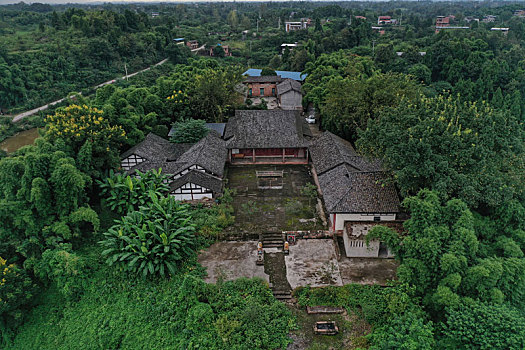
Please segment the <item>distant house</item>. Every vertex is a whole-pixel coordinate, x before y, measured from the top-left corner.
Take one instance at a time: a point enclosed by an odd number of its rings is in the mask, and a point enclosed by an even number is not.
[[[450,25],[450,17],[446,16],[437,16],[436,21],[436,26],[445,27]]]
[[[521,9],[522,10],[517,10],[514,12],[514,16],[521,17],[521,18],[525,17],[525,10]]]
[[[299,45],[297,42],[292,44],[290,43],[285,43],[281,44],[281,53],[284,54],[286,50],[293,51],[293,49],[299,46]]]
[[[243,83],[247,88],[247,97],[277,97],[277,84],[281,83],[283,80],[280,76],[274,75],[276,76],[249,76],[244,79]]]
[[[363,16],[354,16],[355,19],[366,20],[367,18]]]
[[[228,151],[228,161],[234,164],[238,163],[251,164],[259,163],[268,164],[308,164],[308,145],[312,135],[306,122],[299,112],[295,111],[271,110],[237,110],[234,117],[229,120],[225,132],[224,137]]]
[[[170,194],[178,200],[198,200],[215,198],[218,194],[222,193],[224,169],[227,154],[226,145],[217,133],[211,131],[208,135],[194,145],[172,143],[152,133],[148,134],[143,141],[121,155],[121,168],[133,177],[138,169],[142,172],[154,169],[162,169],[163,173],[169,175],[168,182],[170,189]]]
[[[184,45],[185,43],[184,44],[185,39],[183,38],[174,38],[173,41],[175,44],[180,45]]]
[[[338,233],[343,233],[345,222],[350,221],[395,221],[400,209],[399,197],[389,175],[382,168],[378,161],[368,160],[357,153],[349,142],[329,132],[326,132],[313,141],[309,148],[313,166],[313,173],[314,179],[321,193],[331,225],[331,230]]]
[[[195,50],[199,48],[199,44],[197,40],[190,40],[186,42],[186,47],[187,45],[190,49],[191,50]]]
[[[487,23],[491,23],[496,21],[496,16],[492,15],[486,15],[482,20],[482,22]]]
[[[491,27],[491,31],[499,31],[506,35],[506,33],[507,35],[510,28],[506,27],[493,27],[492,29]]]
[[[312,25],[312,20],[309,18],[302,18],[301,21],[286,21],[285,24],[285,32],[289,32],[297,30],[302,30],[306,29]]]
[[[290,71],[275,71],[277,75],[283,79],[287,79],[287,78],[302,82],[306,79],[307,75],[306,73]],[[251,77],[256,77],[261,76],[262,69],[260,69],[250,68],[243,73],[243,75]]]
[[[390,18],[392,17],[390,16],[379,16],[378,18],[377,25],[381,26],[382,25],[392,25],[397,24],[397,19]]]
[[[217,44],[217,46],[221,46],[222,47],[224,51],[224,55],[225,57],[229,57],[232,56],[232,53],[229,46],[226,45],[222,46],[221,44]],[[214,56],[214,47],[211,47],[210,50],[210,56]]]
[[[159,13],[157,12],[152,12],[151,14],[153,18],[160,16],[159,15]]]
[[[295,80],[291,79],[285,79],[277,85],[277,95],[280,108],[284,110],[302,110],[302,98],[301,83]]]

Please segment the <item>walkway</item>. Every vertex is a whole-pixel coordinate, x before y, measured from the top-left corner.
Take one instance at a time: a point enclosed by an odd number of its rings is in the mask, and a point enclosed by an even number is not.
[[[69,96],[52,102],[40,107],[18,114],[13,117],[13,122],[17,122],[27,117],[48,109],[50,107],[60,103],[73,96]],[[115,79],[102,83],[93,87],[95,90],[106,85],[112,84],[119,80],[127,79],[136,75],[147,71],[154,67],[161,65],[167,62],[169,59],[165,59],[147,68],[131,74]],[[77,93],[81,95],[81,92]]]

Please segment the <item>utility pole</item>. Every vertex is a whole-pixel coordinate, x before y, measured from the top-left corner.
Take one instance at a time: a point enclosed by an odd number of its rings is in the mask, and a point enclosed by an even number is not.
[[[278,25],[278,29],[280,29],[281,23],[281,19],[279,16]]]
[[[257,19],[256,22],[257,29],[256,31],[258,34],[259,28],[259,19]]]
[[[373,55],[375,55],[375,40],[372,40],[373,48]]]
[[[124,64],[125,66],[125,72],[126,80],[129,80],[128,75],[126,63]]]

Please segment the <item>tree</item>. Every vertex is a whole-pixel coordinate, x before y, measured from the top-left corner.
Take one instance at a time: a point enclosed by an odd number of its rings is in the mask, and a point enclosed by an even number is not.
[[[124,141],[126,134],[121,126],[111,125],[109,121],[105,116],[103,111],[93,107],[75,105],[71,105],[63,109],[59,109],[54,115],[48,115],[45,120],[47,124],[45,138],[50,142],[55,143],[59,142],[66,146],[66,151],[70,152],[73,156],[78,154],[82,148],[84,158],[81,160],[85,163],[87,159],[91,159],[91,164],[83,164],[83,167],[88,167],[92,170],[88,173],[100,177],[104,169],[113,168],[118,164],[120,143]],[[89,150],[91,154],[87,155],[88,150],[84,144],[89,141],[92,145]]]
[[[138,211],[132,211],[122,218],[104,234],[104,239],[98,243],[106,249],[101,253],[108,258],[106,262],[110,265],[119,265],[131,273],[145,276],[167,276],[177,274],[177,265],[182,262],[194,253],[195,241],[195,227],[190,222],[191,218],[190,207],[179,203],[171,196],[160,198],[151,192],[149,202]]]
[[[454,308],[447,308],[447,318],[444,328],[444,336],[442,342],[443,347],[450,348],[473,349],[522,349],[525,345],[525,315],[522,310],[505,305],[492,305],[480,302],[470,301]]]
[[[204,117],[211,122],[222,122],[227,113],[237,103],[239,95],[235,93],[235,87],[241,82],[242,78],[241,70],[237,67],[228,67],[221,69],[206,69],[201,73],[195,76],[190,89],[189,95],[192,101],[192,109],[194,117]]]
[[[23,309],[31,300],[35,291],[35,286],[25,271],[14,264],[8,264],[6,260],[0,257],[0,318],[2,330],[16,327],[21,323],[24,315]]]
[[[228,13],[227,20],[227,21],[230,26],[232,30],[236,30],[237,27],[239,23],[237,12],[236,10],[232,10]]]
[[[176,143],[196,143],[207,135],[209,131],[204,120],[196,119],[189,119],[179,122],[173,124],[173,133],[171,137],[170,141]]]
[[[187,60],[189,55],[187,46],[182,46],[175,43],[171,42],[166,48],[165,50],[168,57],[172,63],[177,64],[183,64],[187,63]]]
[[[277,74],[274,69],[268,67],[264,67],[261,72],[261,76],[276,76]]]
[[[482,206],[496,207],[520,195],[522,184],[520,177],[523,171],[523,144],[524,130],[509,112],[496,110],[484,103],[461,102],[458,98],[440,96],[435,98],[422,98],[415,101],[404,98],[398,106],[383,109],[375,120],[370,120],[368,128],[359,134],[358,147],[369,155],[380,158],[388,168],[393,170],[398,184],[403,195],[415,194],[421,189],[427,187],[435,190],[446,198],[458,197],[474,208]]]
[[[434,317],[440,319],[444,318],[443,309],[447,307],[456,308],[471,299],[475,299],[489,303],[500,304],[507,300],[520,307],[524,304],[523,293],[519,292],[524,285],[524,278],[517,273],[521,266],[525,267],[525,259],[505,258],[493,254],[485,259],[479,249],[486,242],[477,228],[475,217],[464,202],[458,199],[453,199],[443,202],[435,191],[421,190],[417,196],[405,199],[403,203],[412,216],[404,224],[407,233],[401,235],[392,229],[384,227],[373,228],[367,236],[367,241],[377,237],[387,244],[400,262],[397,274],[399,281],[414,286],[418,297],[422,298],[423,304]],[[513,286],[509,286],[509,281],[514,281]]]
[[[396,106],[404,98],[409,101],[419,98],[419,86],[407,75],[391,73],[383,74],[378,73],[368,78],[350,77],[343,79],[335,79],[326,84],[325,96],[320,105],[321,118],[323,127],[330,131],[353,141],[357,139],[357,130],[365,129],[368,123],[379,118],[381,109]],[[352,91],[351,94],[342,93],[342,91]]]

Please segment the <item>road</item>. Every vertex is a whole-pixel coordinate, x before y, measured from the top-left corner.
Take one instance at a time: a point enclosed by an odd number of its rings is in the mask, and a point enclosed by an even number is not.
[[[64,98],[51,102],[43,106],[21,113],[13,117],[13,122],[17,122],[27,117],[35,114],[41,111],[43,111],[54,105],[58,104],[62,102],[71,96]],[[112,84],[119,80],[127,79],[136,75],[147,71],[154,67],[161,65],[167,62],[169,59],[165,59],[147,68],[128,75],[123,77],[111,80],[95,86],[92,88],[97,89],[106,85]],[[81,94],[81,92],[78,93]]]

